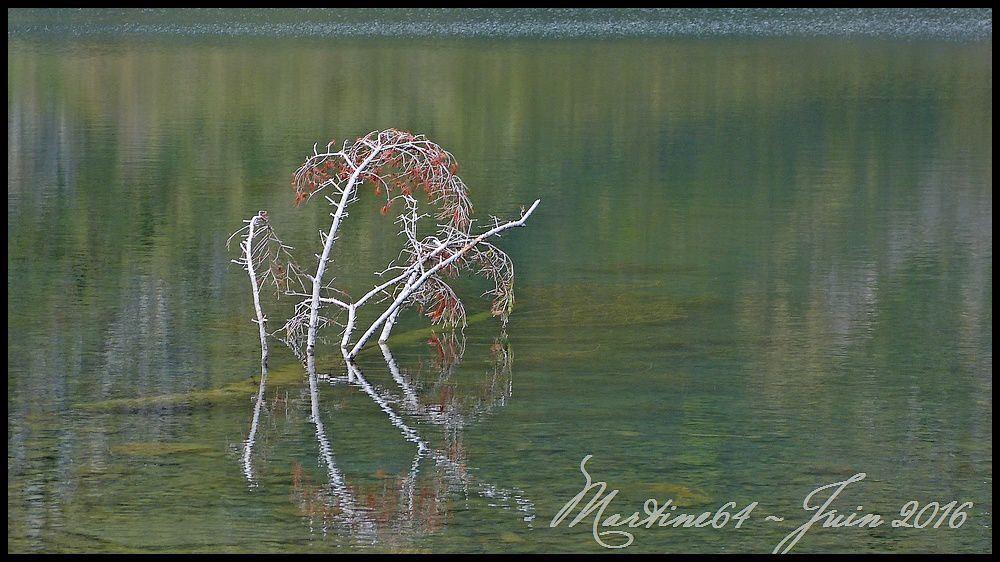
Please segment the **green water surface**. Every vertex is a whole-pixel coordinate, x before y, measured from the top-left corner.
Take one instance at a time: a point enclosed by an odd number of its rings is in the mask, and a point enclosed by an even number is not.
[[[844,492],[838,508],[896,516],[906,502],[974,502],[961,528],[813,529],[794,551],[987,552],[992,550],[992,40],[754,37],[572,39],[73,36],[8,35],[8,551],[113,552],[554,551],[600,552],[587,519],[576,527],[548,523],[584,483],[578,464],[588,454],[591,475],[620,491],[605,513],[631,514],[652,497],[697,513],[760,502],[742,528],[636,529],[628,552],[768,552],[806,518],[802,498],[812,489],[865,471],[867,478]],[[304,373],[288,351],[274,344],[273,375],[248,481],[240,457],[252,413],[259,356],[247,282],[224,243],[242,219],[262,208],[307,264],[330,217],[318,200],[295,210],[288,177],[313,145],[391,126],[423,133],[455,153],[480,217],[512,217],[537,197],[543,201],[527,226],[498,241],[516,263],[517,306],[507,331],[508,370],[491,359],[501,326],[492,319],[469,326],[463,361],[443,367],[425,335],[389,344],[422,410],[412,410],[378,349],[361,356],[363,374],[403,422],[446,459],[413,459],[418,449],[363,390],[335,378],[320,383],[322,419],[331,452],[357,511],[348,515],[317,440]],[[365,197],[348,218],[334,269],[345,286],[361,289],[397,250],[396,230]],[[489,307],[472,281],[462,286],[472,315]],[[344,374],[329,346],[322,361],[334,377]],[[413,313],[401,320],[398,334],[426,325]],[[275,319],[287,314],[292,300],[271,305]]]

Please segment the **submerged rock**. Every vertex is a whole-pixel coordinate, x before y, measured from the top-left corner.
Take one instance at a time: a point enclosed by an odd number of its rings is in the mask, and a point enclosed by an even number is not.
[[[194,443],[160,442],[131,442],[111,446],[110,451],[112,455],[131,457],[159,457],[179,455],[208,454],[219,452],[207,445]]]
[[[656,483],[648,486],[647,490],[654,493],[658,499],[666,500],[668,499],[673,500],[673,505],[680,507],[686,507],[702,505],[709,503],[711,499],[706,493],[698,489],[681,484],[665,483]]]

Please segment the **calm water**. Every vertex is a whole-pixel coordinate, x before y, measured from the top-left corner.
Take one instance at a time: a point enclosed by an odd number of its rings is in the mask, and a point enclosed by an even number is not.
[[[550,519],[584,485],[579,463],[620,492],[606,513],[640,511],[646,498],[672,499],[686,511],[714,510],[727,501],[761,503],[741,529],[638,529],[628,552],[768,552],[803,520],[802,499],[812,488],[866,472],[836,506],[893,516],[907,501],[974,502],[961,529],[813,529],[795,551],[992,551],[992,36],[912,33],[906,38],[673,33],[616,39],[456,37],[323,39],[295,33],[226,38],[210,33],[131,33],[112,15],[8,13],[8,547],[8,551],[600,551],[587,524],[549,528]],[[321,411],[331,456],[321,453],[302,368],[279,346],[248,483],[239,453],[249,428],[259,355],[246,281],[224,244],[243,218],[263,208],[306,263],[328,218],[319,204],[293,209],[288,177],[312,144],[388,126],[425,133],[456,154],[480,215],[515,216],[523,203],[543,199],[529,226],[500,240],[517,265],[518,304],[504,341],[492,319],[469,326],[463,361],[443,366],[426,336],[406,338],[422,321],[404,317],[390,350],[400,369],[394,377],[378,350],[362,356],[359,366],[391,417],[360,386],[343,384],[332,348],[325,358],[335,378],[321,383]],[[362,201],[353,214],[338,258],[342,283],[361,289],[396,243],[373,201]],[[480,284],[463,285],[471,313],[487,309]],[[961,28],[969,14],[943,14],[924,20]],[[414,432],[437,452],[415,460]],[[272,305],[272,319],[285,317],[290,300]],[[167,25],[156,12],[144,25]]]

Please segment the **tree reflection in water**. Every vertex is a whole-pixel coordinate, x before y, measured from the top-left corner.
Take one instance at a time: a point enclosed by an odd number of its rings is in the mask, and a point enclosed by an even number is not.
[[[413,372],[401,368],[387,344],[380,344],[381,352],[389,373],[398,388],[398,394],[369,381],[356,363],[346,363],[346,374],[338,376],[319,374],[310,377],[310,420],[314,426],[321,464],[326,470],[326,482],[316,482],[303,472],[301,465],[293,464],[290,498],[313,532],[325,534],[340,532],[361,543],[389,545],[405,542],[441,530],[447,523],[449,499],[456,497],[468,498],[475,496],[485,498],[489,505],[519,511],[523,520],[530,526],[535,516],[533,503],[519,490],[477,480],[470,469],[462,438],[464,427],[476,418],[507,403],[512,391],[512,354],[505,333],[499,334],[490,348],[492,358],[487,376],[479,384],[459,387],[451,380],[465,353],[464,335],[450,333],[434,335],[428,343],[434,348],[434,359],[421,361]],[[320,383],[333,386],[345,385],[363,392],[385,415],[401,437],[415,447],[414,456],[405,475],[388,475],[379,469],[376,482],[352,486],[338,464],[320,414]],[[417,430],[420,424],[432,424],[443,429],[443,443],[436,447]],[[415,382],[429,376],[434,381],[423,399]],[[252,486],[257,485],[250,463],[244,462],[244,474]],[[253,442],[246,441],[244,459],[252,457]]]

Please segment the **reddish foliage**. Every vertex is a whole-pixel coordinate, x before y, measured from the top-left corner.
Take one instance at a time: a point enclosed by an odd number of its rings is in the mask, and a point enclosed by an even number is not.
[[[469,227],[472,208],[465,185],[457,176],[458,165],[444,149],[423,137],[395,129],[369,133],[341,150],[332,151],[333,144],[327,145],[330,152],[316,153],[308,157],[293,177],[295,192],[294,204],[299,205],[317,190],[331,186],[355,189],[349,182],[357,169],[357,181],[371,183],[377,196],[381,196],[383,184],[390,193],[395,188],[404,196],[411,199],[417,188],[422,189],[429,202],[438,208],[435,216],[446,221],[453,227],[464,231]]]

